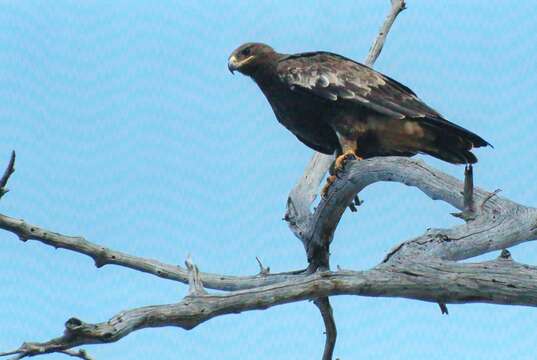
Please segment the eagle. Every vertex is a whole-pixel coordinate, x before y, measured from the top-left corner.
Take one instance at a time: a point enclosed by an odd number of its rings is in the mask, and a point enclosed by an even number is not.
[[[491,145],[478,135],[447,120],[435,110],[426,104],[408,87],[385,75],[367,66],[338,54],[323,51],[299,53],[290,55],[278,53],[269,46],[261,43],[246,43],[234,50],[228,59],[228,67],[231,72],[237,71],[253,79],[268,100],[278,121],[295,135],[302,143],[319,152],[327,154],[336,154],[335,169],[340,168],[345,161],[351,158],[364,159],[379,156],[413,156],[421,152],[453,164],[472,164],[478,162],[471,149]]]

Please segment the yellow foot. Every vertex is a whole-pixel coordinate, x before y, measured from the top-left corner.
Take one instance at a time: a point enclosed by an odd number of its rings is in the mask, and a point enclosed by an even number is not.
[[[349,150],[336,158],[334,166],[333,174],[327,178],[326,183],[323,187],[321,191],[321,197],[325,199],[331,185],[336,181],[337,177],[337,173],[342,170],[348,161],[353,159],[358,160],[364,160],[357,155],[354,151]]]
[[[332,175],[327,178],[326,183],[323,187],[321,191],[321,197],[324,198],[325,198],[332,183],[334,183],[336,179],[336,175]]]
[[[363,160],[362,158],[355,154],[355,152],[351,150],[347,150],[346,152],[336,158],[335,163],[334,172],[336,173],[344,168],[344,167],[348,160],[354,159],[359,160]]]

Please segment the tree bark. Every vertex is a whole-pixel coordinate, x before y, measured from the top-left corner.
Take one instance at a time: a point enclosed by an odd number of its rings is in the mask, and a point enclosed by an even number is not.
[[[173,326],[188,330],[217,316],[267,308],[297,301],[312,300],[319,309],[326,327],[326,339],[323,360],[332,359],[337,333],[329,296],[348,295],[379,297],[397,297],[439,303],[443,313],[447,311],[446,303],[487,303],[509,305],[537,306],[537,268],[514,261],[506,249],[520,243],[537,239],[537,209],[521,205],[498,195],[498,191],[489,192],[473,186],[472,167],[466,168],[464,183],[431,167],[422,161],[399,157],[388,157],[349,162],[312,212],[311,207],[317,196],[319,186],[334,157],[316,153],[313,157],[304,174],[290,194],[285,217],[292,231],[303,243],[310,262],[308,269],[272,274],[258,259],[260,273],[247,276],[232,276],[200,272],[189,256],[185,268],[113,250],[80,237],[63,235],[0,213],[0,228],[12,233],[23,241],[34,240],[46,245],[73,251],[91,257],[97,267],[116,265],[189,285],[189,294],[176,304],[156,305],[126,310],[101,323],[88,323],[76,318],[67,319],[64,334],[48,341],[23,343],[18,349],[0,354],[0,356],[15,355],[15,359],[55,352],[86,359],[91,359],[84,350],[72,350],[80,345],[115,342],[134,331],[146,328]],[[424,235],[398,243],[374,268],[364,271],[329,271],[329,246],[342,215],[363,188],[381,181],[397,182],[417,188],[434,200],[441,200],[460,210],[455,216],[464,220],[464,224],[447,229],[429,229]],[[380,53],[388,32],[396,17],[404,8],[404,0],[392,0],[392,8],[366,61],[371,66]],[[16,167],[14,152],[0,181],[0,198],[7,193],[7,184]],[[498,259],[477,263],[456,263],[458,261],[501,249]],[[218,294],[207,293],[206,288],[226,291]]]
[[[266,308],[295,301],[314,300],[335,295],[349,295],[397,297],[440,303],[462,303],[479,302],[510,305],[537,306],[537,268],[515,262],[505,252],[497,260],[472,264],[454,262],[537,238],[537,209],[523,206],[489,192],[475,188],[476,218],[466,224],[449,229],[430,230],[420,237],[403,242],[388,253],[379,265],[367,271],[354,271],[318,272],[307,275],[298,271],[276,276],[267,281],[273,275],[259,275],[244,278],[198,273],[197,287],[220,276],[226,287],[240,288],[246,283],[253,287],[218,295],[195,291],[177,304],[152,306],[124,311],[104,323],[90,324],[74,318],[67,321],[65,335],[44,343],[25,343],[16,351],[20,354],[34,355],[70,349],[81,345],[116,341],[134,331],[149,327],[175,326],[190,329],[216,316]],[[350,162],[341,177],[335,184],[330,196],[322,200],[325,204],[315,218],[329,228],[338,222],[346,201],[365,186],[381,181],[393,181],[416,187],[433,199],[443,200],[463,211],[465,207],[464,184],[456,179],[433,168],[418,160],[396,157],[389,157]],[[21,221],[0,215],[0,228],[13,232],[23,239],[34,239],[52,246],[60,247],[90,255],[98,246],[78,238],[73,242],[66,242],[64,235],[48,232]],[[116,258],[114,264],[136,269],[153,267],[154,261],[125,255],[129,259]],[[185,278],[176,279],[184,282],[195,281],[187,269]]]

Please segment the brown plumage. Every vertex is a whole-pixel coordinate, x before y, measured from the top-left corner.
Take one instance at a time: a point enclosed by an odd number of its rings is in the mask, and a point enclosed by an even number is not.
[[[396,81],[366,66],[339,55],[326,52],[313,52],[291,55],[279,54],[267,45],[256,43],[246,43],[231,53],[228,64],[230,71],[238,71],[252,78],[258,85],[268,100],[279,122],[292,132],[301,142],[322,153],[353,154],[361,158],[395,155],[412,156],[418,153],[425,153],[451,163],[464,164],[477,162],[475,155],[471,152],[472,148],[490,144],[477,135],[443,118],[440,114],[420,100],[412,90]]]

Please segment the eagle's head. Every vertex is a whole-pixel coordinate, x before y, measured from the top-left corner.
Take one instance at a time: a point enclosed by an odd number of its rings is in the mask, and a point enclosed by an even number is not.
[[[253,75],[260,66],[273,59],[275,52],[270,46],[260,43],[245,43],[232,52],[228,60],[228,68],[232,74],[236,70],[244,74],[249,76]]]

